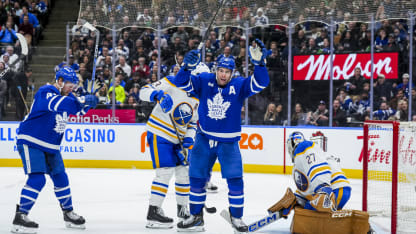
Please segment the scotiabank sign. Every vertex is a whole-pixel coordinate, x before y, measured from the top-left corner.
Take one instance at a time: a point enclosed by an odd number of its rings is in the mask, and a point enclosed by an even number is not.
[[[330,80],[330,55],[326,54],[324,55],[298,55],[293,57],[293,80]],[[333,68],[334,80],[345,80],[352,76],[356,67],[361,67],[362,75],[369,80],[371,76],[371,53],[360,53],[358,54],[334,54],[333,61]],[[387,79],[398,79],[398,53],[393,52],[391,53],[374,53],[374,78],[376,78],[378,74],[384,74]]]
[[[69,120],[69,122],[76,123],[111,123],[112,114],[112,110],[110,109],[90,109],[86,115],[80,116],[70,115]],[[136,113],[134,109],[117,109],[116,108],[115,113],[114,123],[135,123],[135,113]]]

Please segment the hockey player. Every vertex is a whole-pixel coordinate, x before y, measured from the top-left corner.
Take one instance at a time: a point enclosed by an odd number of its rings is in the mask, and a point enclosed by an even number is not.
[[[65,223],[67,228],[78,228],[85,229],[85,219],[74,212],[73,209],[72,200],[68,178],[60,151],[60,146],[65,130],[69,115],[83,115],[91,108],[95,107],[98,101],[94,95],[87,95],[83,98],[86,102],[82,103],[72,93],[78,83],[78,79],[72,68],[68,67],[63,67],[57,72],[55,77],[56,81],[53,85],[46,85],[40,88],[36,94],[32,106],[31,110],[22,122],[20,123],[17,135],[17,148],[23,163],[24,171],[27,176],[27,180],[21,192],[20,202],[16,209],[16,213],[13,222],[12,232],[17,233],[35,233],[39,225],[32,221],[27,217],[39,194],[46,183],[45,174],[48,174],[52,180],[54,185],[54,191],[62,209]]]
[[[324,234],[335,233],[366,233],[370,231],[369,221],[369,216],[366,212],[355,210],[342,210],[350,198],[351,192],[351,187],[348,180],[345,175],[337,164],[335,156],[326,157],[324,152],[316,143],[306,140],[301,132],[294,132],[289,135],[286,146],[294,164],[293,173],[294,178],[297,189],[296,194],[289,188],[282,199],[268,209],[269,213],[279,213],[279,217],[286,217],[294,207],[295,210],[291,226],[291,233],[320,233]]]
[[[241,108],[246,98],[259,92],[267,86],[269,82],[268,72],[265,65],[265,60],[269,52],[265,49],[264,44],[256,38],[256,47],[250,47],[250,57],[255,66],[253,76],[247,78],[239,77],[231,79],[235,68],[234,59],[224,58],[218,62],[216,73],[202,73],[197,76],[190,76],[190,71],[199,61],[199,52],[195,50],[189,52],[185,58],[185,66],[177,73],[174,83],[185,90],[194,92],[201,102],[198,110],[199,126],[190,158],[190,210],[191,216],[177,225],[179,231],[204,231],[203,209],[206,198],[206,192],[205,185],[217,157],[221,166],[222,177],[226,179],[229,190],[228,197],[230,208],[232,227],[238,232],[247,232],[247,225],[242,221],[244,202],[243,174],[242,159],[238,144],[241,134]]]
[[[147,140],[149,144],[151,157],[156,174],[151,187],[151,192],[147,217],[148,222],[146,228],[173,228],[173,219],[165,216],[161,207],[167,193],[170,180],[174,173],[176,178],[175,184],[177,207],[177,218],[184,219],[189,217],[188,203],[189,201],[189,178],[187,162],[187,150],[192,147],[196,130],[198,99],[183,90],[176,87],[171,81],[174,77],[168,76],[158,81],[143,87],[140,92],[140,99],[144,101],[153,102],[159,102],[154,108],[146,125],[147,133]],[[193,72],[194,75],[202,71],[209,71],[207,65],[201,64]],[[181,148],[180,142],[177,135],[181,138],[185,152]]]
[[[294,164],[293,174],[297,190],[295,194],[297,203],[306,209],[328,212],[342,209],[350,198],[351,192],[351,188],[348,180],[345,175],[337,164],[334,157],[326,157],[325,154],[318,145],[311,141],[306,140],[301,132],[294,132],[289,135],[286,146]]]

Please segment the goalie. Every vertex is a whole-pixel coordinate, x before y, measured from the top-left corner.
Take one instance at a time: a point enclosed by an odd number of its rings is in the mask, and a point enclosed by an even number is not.
[[[346,204],[350,198],[351,192],[351,188],[348,180],[345,175],[337,164],[334,156],[327,157],[318,145],[311,141],[306,140],[301,132],[294,132],[289,135],[286,146],[294,164],[293,171],[293,175],[297,189],[295,193],[289,188],[283,198],[267,210],[272,214],[278,212],[280,217],[287,217],[291,210],[296,206],[291,228],[292,233],[334,233],[335,231],[339,233],[365,233],[369,232],[368,213],[354,210],[341,210]]]

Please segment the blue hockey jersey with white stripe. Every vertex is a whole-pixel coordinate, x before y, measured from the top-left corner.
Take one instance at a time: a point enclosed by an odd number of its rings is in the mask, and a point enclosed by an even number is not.
[[[62,96],[57,88],[52,85],[45,85],[40,88],[36,94],[32,106],[31,110],[24,120],[20,123],[17,135],[17,144],[25,144],[32,147],[40,149],[47,152],[54,153],[59,152],[61,143],[69,115],[84,115],[88,110],[90,106],[85,106],[71,93],[67,96]]]
[[[303,205],[304,200],[310,200],[315,193],[323,186],[328,185],[334,190],[341,187],[349,186],[349,182],[342,170],[333,159],[326,157],[325,152],[315,143],[311,141],[302,141],[296,148],[294,152],[294,163],[293,174],[297,190],[295,194],[298,199],[298,202]]]
[[[216,80],[216,74],[212,73],[202,73],[197,76],[191,76],[190,72],[186,71],[182,68],[173,80],[176,85],[188,92],[193,92],[200,102],[198,110],[199,122],[199,129],[210,139],[226,142],[232,142],[240,140],[241,134],[241,110],[246,98],[258,93],[268,85],[269,81],[268,70],[264,67],[255,65],[254,74],[248,78],[240,77],[234,78],[224,87],[219,87]]]

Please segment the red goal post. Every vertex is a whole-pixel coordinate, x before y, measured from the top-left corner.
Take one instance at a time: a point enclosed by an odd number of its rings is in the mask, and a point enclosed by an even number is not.
[[[390,222],[388,228],[391,233],[410,231],[416,233],[416,136],[416,122],[376,121],[365,121],[363,129],[364,130],[363,155],[363,192],[362,207],[364,211],[368,211],[370,216],[382,223]]]

